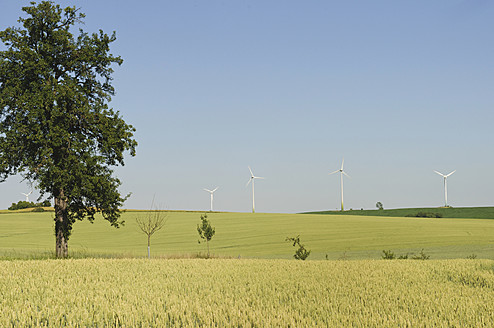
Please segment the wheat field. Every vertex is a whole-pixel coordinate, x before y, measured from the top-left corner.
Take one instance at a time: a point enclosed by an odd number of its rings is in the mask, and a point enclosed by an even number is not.
[[[343,327],[494,327],[494,260],[431,260],[427,261],[407,260],[310,261],[250,259],[179,260],[109,259],[81,259],[77,260],[2,261],[0,268],[0,327],[216,327],[299,327],[320,326]]]

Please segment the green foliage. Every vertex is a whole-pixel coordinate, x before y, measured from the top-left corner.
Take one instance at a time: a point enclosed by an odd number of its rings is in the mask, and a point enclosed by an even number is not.
[[[77,37],[70,32],[75,24],[81,23],[85,15],[73,7],[62,8],[49,0],[21,8],[29,17],[18,19],[23,27],[11,27],[0,32],[0,39],[7,49],[0,52],[0,183],[11,175],[20,174],[26,179],[33,182],[42,195],[47,194],[55,199],[55,232],[57,239],[57,255],[67,257],[67,243],[74,221],[87,218],[92,222],[99,211],[115,228],[121,225],[119,208],[125,200],[118,191],[120,181],[114,177],[110,166],[123,165],[123,153],[128,150],[133,157],[137,143],[133,138],[134,128],[121,118],[118,111],[109,108],[108,104],[114,94],[112,83],[113,64],[121,65],[124,60],[109,53],[110,44],[116,40],[115,33],[108,35],[101,31],[90,35],[80,29]],[[59,242],[62,250],[58,253]]]
[[[383,252],[382,259],[391,260],[396,259],[395,253],[390,250],[383,250]],[[430,258],[430,256],[425,253],[423,248],[420,253],[418,255],[414,255],[410,258],[412,259],[419,260],[426,260]],[[399,256],[398,259],[407,259],[409,258],[409,254],[407,253]]]
[[[202,215],[201,216],[201,224],[197,224],[197,230],[199,235],[201,239],[206,240],[208,252],[207,256],[210,257],[209,242],[213,237],[215,234],[215,230],[211,225],[209,221],[206,214]],[[198,240],[198,243],[200,243],[200,240]]]
[[[390,260],[395,259],[395,254],[390,250],[383,250],[382,253],[383,251],[382,259]]]
[[[45,211],[43,207],[37,207],[31,210],[33,211],[30,212],[43,212]]]
[[[376,205],[376,206],[378,209],[379,210],[383,210],[384,208],[383,209],[383,204],[381,202],[377,202]]]
[[[286,241],[293,242],[293,247],[298,246],[298,248],[293,256],[295,259],[300,260],[306,260],[310,254],[312,252],[311,251],[306,249],[300,242],[300,240],[299,235],[296,237],[288,237],[287,236]]]
[[[440,213],[424,212],[422,212],[422,211],[415,214],[407,214],[406,217],[413,217],[430,218],[441,218],[444,216]]]
[[[20,201],[17,203],[12,203],[12,205],[7,209],[10,210],[16,210],[29,208],[33,208],[50,207],[51,205],[49,200],[46,200],[40,203],[37,203],[25,201]]]
[[[426,260],[430,259],[430,256],[425,253],[423,248],[420,253],[418,255],[412,256],[412,259],[417,260]]]

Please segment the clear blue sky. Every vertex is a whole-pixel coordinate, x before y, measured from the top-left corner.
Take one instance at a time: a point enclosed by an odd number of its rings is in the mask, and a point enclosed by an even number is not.
[[[139,143],[136,158],[127,157],[126,166],[115,169],[123,184],[120,191],[133,193],[125,207],[147,209],[153,196],[164,209],[209,210],[209,194],[201,189],[219,187],[215,195],[215,209],[229,211],[251,211],[251,189],[245,186],[249,178],[248,166],[267,180],[256,181],[256,209],[260,212],[295,212],[313,210],[338,209],[340,201],[339,176],[327,174],[339,168],[343,156],[350,179],[345,179],[345,208],[375,208],[376,201],[381,201],[385,208],[443,205],[443,181],[433,170],[445,173],[457,170],[448,180],[448,201],[453,206],[494,205],[494,3],[487,0],[451,1],[260,1],[59,1],[63,6],[76,5],[87,15],[84,31],[93,32],[100,28],[110,34],[114,29],[118,35],[111,51],[123,57],[124,65],[115,68],[114,82],[117,92],[110,106],[120,111],[126,121],[137,128],[136,138]],[[29,187],[17,176],[0,185],[0,209],[22,199]],[[0,29],[14,25],[27,1],[1,0]]]

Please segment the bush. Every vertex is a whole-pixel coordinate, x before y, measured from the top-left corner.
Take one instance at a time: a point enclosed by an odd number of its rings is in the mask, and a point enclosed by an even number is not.
[[[418,254],[420,255],[416,255],[412,257],[412,259],[417,260],[426,260],[430,258],[430,256],[425,254],[424,249],[422,249],[420,253]]]
[[[424,212],[419,212],[416,214],[409,214],[405,216],[408,217],[413,217],[430,218],[441,218],[444,216],[440,213]]]
[[[383,259],[390,260],[395,259],[395,254],[390,250],[383,250],[382,260]]]
[[[45,211],[43,207],[36,207],[30,212],[43,212]]]
[[[306,260],[310,254],[312,252],[311,251],[306,249],[300,242],[300,240],[299,235],[296,237],[288,237],[287,236],[286,241],[293,242],[293,244],[294,248],[297,244],[299,248],[295,251],[294,258],[298,260]]]

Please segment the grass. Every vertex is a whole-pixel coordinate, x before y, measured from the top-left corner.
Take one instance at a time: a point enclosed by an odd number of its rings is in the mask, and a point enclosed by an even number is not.
[[[457,208],[449,207],[440,207],[438,208],[406,208],[400,209],[368,210],[358,210],[336,211],[331,211],[309,212],[302,214],[318,214],[341,215],[375,216],[400,217],[413,216],[420,212],[431,213],[438,213],[444,218],[464,218],[487,219],[494,219],[494,207],[461,207]]]
[[[285,241],[286,237],[294,237],[300,234],[301,242],[312,252],[308,260],[337,259],[380,259],[383,250],[391,250],[397,254],[418,253],[423,249],[433,259],[465,258],[474,254],[480,259],[494,259],[494,220],[450,218],[434,219],[417,218],[373,217],[346,215],[219,213],[208,213],[208,218],[217,231],[210,244],[212,254],[217,257],[281,259],[291,259],[295,251],[291,244]],[[135,217],[146,215],[143,211],[125,212],[122,217],[127,222],[123,228],[115,229],[99,216],[93,225],[87,221],[76,222],[69,243],[69,255],[75,258],[96,257],[113,257],[122,258],[147,256],[146,236],[138,231]],[[54,250],[53,213],[29,213],[7,213],[0,215],[0,259],[14,259],[51,258]],[[198,244],[197,225],[200,221],[200,212],[168,212],[168,220],[163,230],[156,233],[151,240],[151,256],[160,258],[175,257],[193,258],[206,251],[206,244]],[[358,214],[362,211],[352,211]]]

